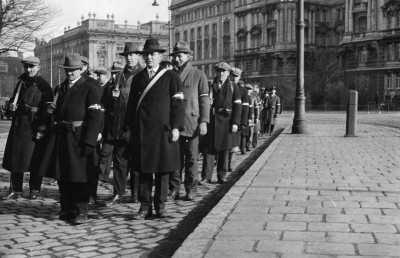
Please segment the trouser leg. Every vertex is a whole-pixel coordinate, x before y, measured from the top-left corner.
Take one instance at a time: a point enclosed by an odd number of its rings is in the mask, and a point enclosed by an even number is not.
[[[156,211],[159,211],[165,209],[165,203],[167,199],[168,190],[168,186],[169,174],[171,173],[155,173],[155,179],[154,186],[155,184],[154,199],[154,207]]]
[[[74,206],[74,197],[73,195],[74,189],[72,189],[72,187],[71,183],[68,182],[58,181],[59,190],[60,196],[60,200],[61,212],[76,212],[76,210]]]
[[[32,173],[30,173],[29,185],[30,191],[40,191],[41,189],[42,179],[44,179],[40,176],[36,175]]]
[[[232,160],[235,155],[236,155],[235,152],[229,152],[228,161],[228,171],[232,171]]]
[[[125,193],[127,177],[129,172],[130,167],[129,166],[129,161],[127,157],[125,151],[126,153],[127,144],[125,141],[121,140],[116,140],[114,144],[114,148],[113,152],[114,158],[113,168],[114,184],[114,194],[117,195],[123,196]]]
[[[258,132],[254,131],[253,134],[252,146],[255,148],[257,147],[258,143]]]
[[[228,162],[229,154],[229,150],[221,150],[223,151],[218,151],[217,170],[217,175],[218,179],[225,179],[228,168]]]
[[[212,154],[208,153],[208,150],[205,150],[203,159],[202,176],[203,179],[211,180],[214,167],[215,154]]]
[[[185,169],[185,178],[184,182],[186,193],[196,193],[197,191],[198,177],[198,162],[197,158],[198,154],[198,149],[199,139],[198,137],[190,138],[185,137],[184,136],[183,141],[185,141],[184,147]]]
[[[169,177],[169,190],[171,191],[175,190],[179,191],[182,178],[182,170],[178,170],[170,172]]]
[[[272,134],[274,130],[275,125],[272,124],[270,127],[270,134]]]
[[[130,173],[130,185],[132,197],[138,195],[139,185],[139,173],[136,171],[131,170]]]
[[[152,201],[151,192],[152,194],[153,180],[153,174],[151,173],[139,173],[139,201],[141,204],[140,210],[147,211],[145,212],[149,212],[151,211]]]
[[[23,190],[23,181],[24,173],[11,173],[10,178],[10,192],[22,192]]]
[[[241,134],[240,139],[240,149],[242,154],[246,153],[245,152],[246,140],[246,136],[242,136]]]
[[[74,193],[74,203],[78,210],[78,215],[83,214],[87,215],[88,214],[89,206],[89,201],[91,190],[91,185],[87,183],[73,183]]]
[[[111,170],[112,156],[113,150],[113,146],[109,141],[108,143],[107,141],[103,143],[100,153],[99,162],[99,171],[102,176],[102,180],[106,181],[107,180],[108,182],[110,172]]]
[[[253,137],[254,127],[255,126],[252,126],[248,129],[251,129],[248,131],[250,131],[248,136],[247,137],[247,142],[246,146],[248,150],[252,144]]]

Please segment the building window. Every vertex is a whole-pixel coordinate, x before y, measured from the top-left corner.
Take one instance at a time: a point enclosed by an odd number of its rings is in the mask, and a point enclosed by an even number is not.
[[[365,16],[363,16],[359,18],[358,23],[359,23],[358,26],[358,32],[361,33],[365,33],[365,32],[367,29],[367,17]]]
[[[179,42],[180,40],[180,32],[179,31],[175,33],[175,42]]]
[[[190,32],[190,41],[194,41],[195,39],[195,33],[194,29],[191,29]]]
[[[398,74],[396,74],[396,89],[400,89],[400,73]]]
[[[230,36],[230,21],[228,20],[229,21],[224,21],[223,26],[223,35],[226,36]],[[215,26],[216,28],[216,23]]]
[[[99,50],[106,50],[106,43],[104,42],[99,42]]]
[[[208,59],[209,57],[209,39],[205,39],[204,42],[204,59]]]
[[[188,42],[188,38],[187,31],[184,31],[184,36],[183,40],[184,42]]]
[[[223,56],[225,57],[229,57],[230,55],[230,37],[224,37],[223,48]]]
[[[387,61],[394,61],[395,59],[395,48],[394,44],[390,44],[388,45],[387,46]]]
[[[204,28],[204,38],[207,39],[208,39],[210,35],[208,34],[210,34],[209,31],[209,25],[206,25]]]
[[[197,43],[197,59],[200,60],[202,59],[202,45],[200,40],[198,40]]]
[[[366,48],[364,47],[363,47],[360,52],[359,61],[360,64],[364,64],[365,65],[367,61],[368,57],[368,52]]]
[[[124,48],[124,43],[118,43],[116,47],[117,48],[117,52],[123,52]]]
[[[209,65],[205,65],[204,69],[205,67],[204,72],[208,79],[209,75],[210,77],[209,69]]]
[[[99,59],[99,66],[101,67],[105,67],[105,59],[102,55]]]
[[[392,89],[392,80],[393,82],[392,78],[392,74],[388,74],[386,75],[385,76],[385,88],[388,89]]]
[[[202,27],[198,27],[197,32],[197,39],[200,40],[202,39]]]
[[[212,25],[212,37],[217,37],[217,24],[215,23],[213,24]]]
[[[0,62],[0,72],[4,72],[7,73],[8,71],[8,64],[4,62]]]
[[[213,38],[212,41],[212,53],[211,51],[212,55],[212,58],[217,58],[217,47],[218,49],[217,44],[217,38]]]

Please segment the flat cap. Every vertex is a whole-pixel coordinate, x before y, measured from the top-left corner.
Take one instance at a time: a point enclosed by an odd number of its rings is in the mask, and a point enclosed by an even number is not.
[[[28,57],[22,60],[21,61],[22,64],[26,64],[35,65],[35,66],[40,64],[40,59],[37,57]]]
[[[242,72],[242,70],[238,68],[232,67],[231,70],[231,74],[235,76],[241,76]]]
[[[245,88],[250,89],[252,90],[253,88],[254,87],[250,84],[245,84]]]
[[[102,74],[107,75],[107,70],[103,69],[99,68],[101,69],[97,69],[93,72],[96,74]]]
[[[81,56],[81,60],[84,65],[89,65],[89,61],[87,57],[83,56]]]
[[[231,69],[230,65],[228,63],[224,62],[220,62],[218,63],[214,66],[215,70],[217,70],[221,69],[226,71],[230,71]]]

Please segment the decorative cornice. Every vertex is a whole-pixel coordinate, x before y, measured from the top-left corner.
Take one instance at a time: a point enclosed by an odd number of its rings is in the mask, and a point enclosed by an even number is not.
[[[383,11],[388,17],[392,17],[400,15],[400,0],[388,0],[382,7]]]

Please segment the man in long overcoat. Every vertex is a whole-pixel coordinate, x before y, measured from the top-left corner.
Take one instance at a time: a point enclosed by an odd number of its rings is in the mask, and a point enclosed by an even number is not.
[[[113,153],[113,169],[114,195],[112,200],[108,201],[106,205],[114,205],[123,202],[123,197],[125,193],[127,176],[131,169],[130,164],[129,155],[126,156],[128,145],[124,138],[124,133],[123,126],[128,99],[131,88],[131,83],[133,78],[142,68],[139,63],[140,56],[136,53],[139,49],[135,43],[127,42],[123,52],[118,54],[125,57],[126,64],[123,70],[117,74],[114,83],[110,89],[102,98],[105,110],[105,117],[107,118],[105,132],[106,141],[104,141],[103,148],[111,148],[107,145],[112,145]],[[131,187],[132,201],[137,203],[138,181],[138,171],[131,171]]]
[[[197,161],[198,155],[199,135],[202,136],[207,133],[207,125],[209,122],[210,107],[209,88],[206,75],[203,72],[192,66],[191,61],[193,52],[192,52],[188,43],[184,42],[177,42],[174,47],[173,53],[169,54],[173,57],[173,63],[180,78],[183,84],[183,92],[185,100],[185,115],[184,130],[181,132],[179,141],[181,149],[182,169],[174,172],[170,176],[170,191],[168,195],[168,200],[173,200],[179,196],[179,190],[182,178],[182,170],[185,170],[184,182],[186,193],[185,200],[192,200],[197,193],[198,175],[198,166]]]
[[[276,88],[272,87],[269,92],[269,96],[265,98],[264,103],[264,114],[265,130],[268,135],[271,136],[274,130],[274,129],[276,122],[277,114],[280,113],[281,106],[280,99],[276,94]]]
[[[242,111],[240,91],[237,85],[229,80],[229,76],[231,68],[226,62],[221,62],[215,65],[215,69],[217,75],[214,82],[210,87],[210,96],[212,103],[210,113],[210,121],[205,139],[205,153],[203,161],[202,178],[201,184],[210,183],[214,166],[214,162],[216,155],[218,156],[217,163],[217,173],[218,183],[226,183],[226,174],[228,170],[228,166],[229,150],[235,146],[233,135],[238,131],[238,127],[241,122],[241,109]]]
[[[173,71],[161,68],[159,64],[162,58],[162,54],[166,50],[161,48],[158,41],[152,37],[145,41],[144,50],[140,52],[145,60],[146,68],[137,74],[133,79],[126,112],[125,123],[127,131],[126,137],[131,139],[132,168],[139,173],[139,200],[141,204],[139,212],[135,215],[133,219],[144,219],[150,215],[153,203],[157,217],[165,217],[165,203],[168,191],[168,185],[169,173],[181,169],[179,142],[179,131],[183,130],[185,112],[184,107],[184,98],[182,92],[182,84],[177,73]],[[154,198],[151,197],[153,183],[155,187]]]
[[[23,178],[24,172],[29,172],[31,163],[40,162],[32,158],[35,146],[41,144],[40,140],[44,135],[46,129],[42,114],[43,108],[45,103],[53,100],[53,93],[50,85],[38,74],[40,67],[40,60],[36,57],[29,57],[21,61],[24,67],[25,72],[18,78],[18,82],[12,97],[9,102],[9,108],[14,114],[12,122],[8,136],[3,159],[3,168],[11,172],[9,194],[1,199],[17,199],[22,196],[23,188]],[[31,172],[29,183],[30,193],[30,199],[36,199],[40,191],[42,181],[42,177]]]
[[[66,55],[63,67],[68,78],[54,90],[57,97],[57,101],[48,107],[48,112],[54,116],[54,126],[51,133],[47,139],[43,161],[39,170],[45,176],[57,179],[59,187],[61,211],[59,215],[59,220],[71,220],[76,224],[86,223],[89,206],[89,199],[91,192],[91,185],[96,177],[97,169],[98,156],[95,149],[103,120],[103,116],[100,104],[100,91],[98,86],[88,82],[86,78],[81,75],[83,66],[80,55],[76,53]]]

